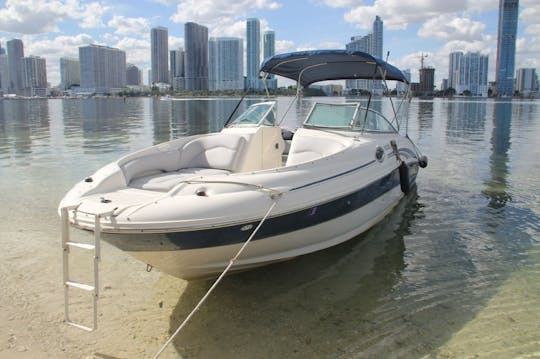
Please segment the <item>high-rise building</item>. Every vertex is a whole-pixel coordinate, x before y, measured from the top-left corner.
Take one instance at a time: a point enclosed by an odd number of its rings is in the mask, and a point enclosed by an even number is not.
[[[244,88],[243,73],[243,40],[239,38],[222,37],[220,38],[210,38],[209,43],[209,88],[211,91],[230,90],[240,90]]]
[[[376,17],[373,23],[372,32],[371,32],[364,36],[355,36],[351,37],[351,41],[346,45],[346,49],[350,51],[361,51],[382,59],[383,45],[383,22],[379,16]],[[379,81],[374,82],[366,80],[346,80],[346,87],[354,92],[361,90],[381,92],[382,88],[381,82]]]
[[[151,28],[151,56],[152,78],[152,83],[169,83],[169,78],[168,57],[169,53],[168,46],[168,29],[164,27]]]
[[[184,62],[185,54],[183,48],[178,48],[180,49],[170,51],[170,70],[171,82],[174,90],[184,90],[185,86],[185,60]]]
[[[170,51],[170,59],[171,69],[170,67],[171,78],[178,77],[184,77],[185,73],[184,68],[184,56],[185,54],[183,48],[178,48],[180,49]]]
[[[259,77],[259,68],[261,63],[260,56],[260,45],[261,41],[260,28],[260,21],[256,18],[248,18],[246,21],[246,63],[246,87],[249,89],[258,89],[260,84]]]
[[[263,32],[263,61],[267,58],[272,56],[275,55],[275,32],[271,30],[270,30]]]
[[[459,74],[460,62],[463,56],[463,52],[452,52],[449,56],[449,66],[448,83],[448,87],[453,89],[457,91],[457,84],[459,83],[459,79],[460,75]]]
[[[80,86],[81,82],[80,77],[80,64],[78,58],[60,58],[60,64],[61,86],[61,90],[67,90],[73,86]]]
[[[379,16],[376,17],[373,23],[372,32],[372,44],[371,55],[375,56],[382,59],[383,55],[383,22]]]
[[[431,67],[424,67],[419,70],[419,89],[420,95],[429,96],[433,94],[434,89],[435,73],[435,69]]]
[[[141,73],[140,69],[135,65],[131,64],[127,64],[126,73],[126,85],[137,86],[141,85],[142,82]]]
[[[8,58],[5,49],[3,49],[0,44],[0,94],[8,93],[9,76],[8,63]]]
[[[498,33],[497,48],[496,71],[497,95],[500,97],[513,96],[514,75],[515,61],[515,50],[517,30],[518,16],[519,0],[499,0],[499,12]]]
[[[8,77],[9,75],[8,91],[9,93],[22,95],[23,89],[23,67],[22,60],[24,56],[23,42],[19,39],[12,39],[7,42],[8,64],[9,72]]]
[[[488,93],[488,56],[477,53],[466,53],[462,58],[460,65],[460,79],[459,88],[460,92],[469,91],[472,96],[478,96],[487,97]]]
[[[208,90],[208,28],[204,26],[191,22],[187,22],[184,27],[185,59],[185,87],[187,91],[200,90]]]
[[[538,93],[538,79],[535,68],[519,68],[516,73],[516,91],[518,91],[520,95],[527,97],[534,93]]]
[[[263,60],[274,55],[275,55],[275,32],[270,30],[263,33]],[[270,89],[277,89],[277,80],[274,75],[267,75],[266,86]]]
[[[125,52],[118,49],[109,47],[92,44],[87,46],[79,47],[79,55],[81,78],[81,91],[101,94],[115,92],[120,90],[126,86],[126,57]]]
[[[46,62],[44,58],[36,56],[31,56],[22,58],[23,68],[23,92],[25,96],[36,97],[34,96],[45,97],[47,94],[47,85]]]
[[[396,86],[396,91],[401,94],[406,92],[407,90],[407,86],[405,83],[397,81]],[[407,69],[402,71],[406,78],[409,83],[411,82],[411,73],[410,69]]]

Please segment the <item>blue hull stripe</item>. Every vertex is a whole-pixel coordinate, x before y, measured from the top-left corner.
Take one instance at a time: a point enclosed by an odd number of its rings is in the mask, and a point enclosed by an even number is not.
[[[325,203],[315,206],[279,216],[268,218],[252,240],[258,240],[299,230],[326,222],[348,214],[366,205],[394,188],[400,185],[398,168],[387,175],[352,193]],[[159,234],[104,234],[103,239],[123,250],[130,251],[154,251],[173,250],[194,249],[223,246],[245,242],[259,222],[247,222],[238,225],[186,232],[178,232]],[[253,226],[248,230],[241,231],[241,228],[249,225]]]

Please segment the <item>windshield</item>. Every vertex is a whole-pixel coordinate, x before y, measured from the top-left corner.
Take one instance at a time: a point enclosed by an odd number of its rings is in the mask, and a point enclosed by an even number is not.
[[[308,117],[304,123],[305,126],[322,127],[329,128],[344,129],[356,131],[385,132],[397,132],[394,128],[383,115],[373,110],[362,107],[358,103],[336,104],[316,103],[312,109]]]
[[[272,101],[273,102],[267,102],[259,103],[251,105],[248,109],[237,117],[231,122],[229,126],[248,126],[259,125],[274,126],[276,117],[275,112],[275,106],[276,102]]]

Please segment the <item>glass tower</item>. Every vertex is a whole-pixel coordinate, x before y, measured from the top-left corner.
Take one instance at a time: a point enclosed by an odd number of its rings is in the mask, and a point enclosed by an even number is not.
[[[22,95],[23,87],[23,62],[22,60],[24,56],[23,44],[22,40],[18,39],[12,39],[7,42],[8,67],[9,69],[8,73],[9,77],[8,88],[9,93]]]
[[[208,79],[208,29],[207,27],[191,22],[187,22],[184,27],[185,47],[185,89],[189,91],[198,90],[209,90]]]
[[[84,92],[96,93],[100,94],[113,92],[121,89],[126,86],[126,55],[124,51],[114,48],[92,44],[87,46],[79,47],[79,53],[81,84],[81,90]]]
[[[499,97],[513,96],[514,75],[515,61],[515,49],[517,29],[519,0],[499,0],[499,11],[498,34],[497,50],[496,69],[496,73],[497,93]]]
[[[168,29],[164,27],[151,28],[151,58],[152,80],[153,83],[169,83],[168,54],[169,56],[168,45]]]
[[[261,40],[260,31],[260,23],[259,19],[255,18],[248,18],[246,22],[246,33],[247,47],[246,51],[247,63],[247,88],[256,89],[258,88],[259,67],[261,62],[260,59],[260,44]]]
[[[61,86],[62,90],[66,90],[74,86],[80,86],[81,81],[80,80],[80,64],[78,58],[60,58],[60,66],[61,82]]]
[[[239,90],[243,89],[243,40],[239,38],[221,37],[217,38],[210,38],[209,43],[209,86],[211,91],[228,90]]]
[[[351,37],[351,41],[346,45],[346,49],[352,51],[361,51],[382,59],[383,45],[383,22],[379,16],[376,16],[371,30],[373,31],[364,36],[355,36]],[[363,90],[381,92],[382,90],[382,86],[381,81],[375,81],[375,82],[364,80],[346,80],[346,87],[353,90]]]

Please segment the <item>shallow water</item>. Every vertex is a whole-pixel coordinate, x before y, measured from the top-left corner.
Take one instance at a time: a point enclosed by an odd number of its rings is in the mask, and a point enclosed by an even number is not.
[[[363,358],[480,357],[493,358],[540,357],[540,145],[540,101],[446,100],[438,99],[431,101],[413,100],[409,108],[408,134],[429,158],[429,166],[419,174],[417,188],[381,223],[363,235],[337,247],[290,261],[227,277],[167,351],[163,357],[206,358]],[[155,271],[146,274],[145,265],[104,243],[101,271],[100,328],[96,333],[81,333],[63,323],[63,297],[61,273],[60,224],[55,210],[60,199],[74,183],[109,162],[133,150],[181,136],[219,130],[237,101],[229,99],[167,101],[145,98],[116,99],[0,101],[0,231],[1,257],[0,284],[4,289],[0,295],[0,357],[152,357],[212,283],[207,281],[186,282]],[[286,126],[295,127],[295,114],[305,113],[310,101],[306,99],[302,107],[292,106]],[[286,111],[290,98],[280,98],[280,112]],[[374,103],[384,113],[390,108],[388,101]],[[85,305],[74,312],[84,318]]]

